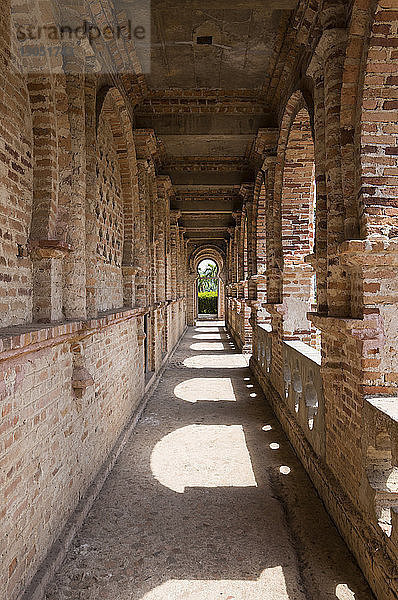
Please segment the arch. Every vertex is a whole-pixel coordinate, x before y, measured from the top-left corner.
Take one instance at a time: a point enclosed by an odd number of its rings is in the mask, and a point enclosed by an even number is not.
[[[138,194],[137,166],[132,126],[125,103],[119,91],[115,88],[106,88],[105,94],[102,89],[97,90],[88,79],[86,86],[86,107],[90,128],[90,133],[87,138],[87,159],[92,185],[87,185],[86,198],[86,248],[87,286],[86,293],[89,312],[94,316],[98,310],[107,310],[125,306],[131,306],[135,304],[134,273],[135,208]],[[97,102],[102,107],[97,118]]]
[[[225,274],[224,270],[225,264],[225,255],[221,248],[217,246],[213,245],[204,245],[197,248],[192,252],[189,258],[189,263],[190,271],[196,273],[199,264],[202,260],[206,259],[213,260],[217,264],[220,275],[224,282]]]
[[[189,278],[188,305],[187,309],[189,322],[193,325],[198,316],[197,295],[197,273],[198,267],[201,261],[206,259],[214,261],[218,268],[219,285],[218,286],[219,293],[218,300],[218,314],[216,318],[223,319],[225,314],[225,301],[226,265],[226,259],[225,254],[222,249],[215,245],[202,245],[193,250],[188,259],[189,267]]]
[[[316,204],[315,157],[312,122],[302,92],[297,90],[289,99],[281,124],[278,144],[275,174],[274,205],[272,211],[268,208],[268,213],[273,219],[273,235],[270,241],[267,258],[273,268],[269,274],[270,296],[284,304],[284,335],[286,339],[298,339],[308,344],[319,345],[319,335],[313,329],[307,318],[307,314],[315,302],[315,272],[307,260],[314,253],[316,228],[314,211]],[[317,211],[316,217],[317,223],[321,217]]]

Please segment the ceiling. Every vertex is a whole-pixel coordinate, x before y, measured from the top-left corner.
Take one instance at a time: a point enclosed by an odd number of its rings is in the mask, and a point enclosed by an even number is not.
[[[229,238],[228,229],[235,224],[231,214],[241,206],[242,198],[239,193],[242,184],[254,180],[253,166],[250,161],[251,151],[258,129],[274,125],[263,99],[291,16],[298,0],[151,0],[151,71],[146,77],[149,90],[148,98],[136,109],[136,127],[153,129],[163,149],[162,173],[170,175],[174,185],[175,197],[172,207],[181,211],[180,223],[186,230],[186,235],[195,246],[208,242],[222,244]]]

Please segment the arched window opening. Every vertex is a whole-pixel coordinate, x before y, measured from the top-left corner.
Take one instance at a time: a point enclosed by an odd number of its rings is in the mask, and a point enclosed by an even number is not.
[[[199,263],[197,271],[198,273],[197,285],[198,305],[198,311],[199,317],[202,315],[218,316],[219,280],[218,267],[214,260],[204,259]]]
[[[96,170],[97,188],[97,195],[94,209],[96,218],[97,240],[96,252],[97,264],[97,279],[98,283],[97,294],[98,309],[103,311],[123,306],[122,258],[123,254],[124,224],[122,184],[115,142],[108,115],[112,108],[112,102],[108,95],[104,104],[104,108],[100,116],[97,137],[98,152]]]
[[[282,240],[284,269],[283,276],[283,296],[286,309],[284,328],[284,339],[299,340],[314,347],[320,348],[320,333],[308,322],[307,313],[316,309],[316,275],[307,257],[313,254],[315,240],[316,195],[314,143],[312,139],[311,126],[308,111],[304,108],[297,113],[290,131],[284,162],[282,197]]]

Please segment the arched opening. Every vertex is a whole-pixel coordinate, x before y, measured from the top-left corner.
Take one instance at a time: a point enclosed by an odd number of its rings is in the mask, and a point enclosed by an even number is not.
[[[188,322],[193,326],[201,314],[199,308],[199,290],[207,291],[207,288],[213,287],[212,291],[217,293],[216,309],[216,313],[203,313],[206,319],[211,318],[224,319],[225,311],[225,256],[218,246],[213,245],[209,246],[200,246],[193,251],[189,258],[189,280],[188,284],[189,288],[188,299]],[[213,282],[205,282],[206,277],[213,278]],[[204,275],[204,289],[201,285],[201,279]],[[212,311],[216,307],[213,299],[213,304]]]
[[[218,266],[214,260],[210,259],[204,259],[199,262],[197,269],[197,296],[198,318],[216,317],[218,316],[219,298],[219,274]]]
[[[114,109],[111,97],[108,95],[104,103],[99,120],[97,135],[97,162],[96,166],[97,184],[97,196],[94,209],[96,220],[97,301],[97,306],[100,311],[110,310],[123,305],[123,295],[122,266],[124,231],[124,220],[122,184],[117,153],[117,147],[108,114]]]
[[[313,254],[315,239],[316,201],[315,158],[310,119],[307,109],[303,107],[297,113],[293,121],[288,138],[283,169],[282,202],[282,229],[283,273],[283,296],[285,308],[284,339],[299,340],[315,347],[320,347],[320,335],[311,325],[306,314],[315,308],[316,300],[316,274],[307,257]]]

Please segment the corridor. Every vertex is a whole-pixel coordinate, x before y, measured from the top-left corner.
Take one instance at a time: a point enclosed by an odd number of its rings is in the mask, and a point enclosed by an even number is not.
[[[355,562],[335,529],[249,370],[247,355],[239,354],[221,322],[201,321],[194,327],[189,328],[162,377],[128,444],[106,482],[55,579],[46,591],[46,600],[368,600],[373,597]]]

